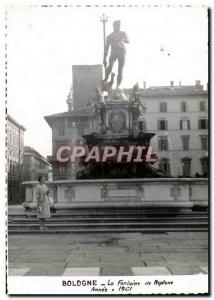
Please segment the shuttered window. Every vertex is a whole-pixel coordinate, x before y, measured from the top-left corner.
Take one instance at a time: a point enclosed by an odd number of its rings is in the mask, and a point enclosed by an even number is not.
[[[182,137],[183,150],[189,150],[189,141],[190,137],[188,136],[182,136],[181,139]]]
[[[200,101],[200,111],[205,111],[205,102],[204,101]]]
[[[208,129],[208,120],[206,119],[201,119],[199,120],[198,121],[198,128],[201,129]]]
[[[158,130],[167,130],[168,127],[167,120],[158,120]]]
[[[190,177],[191,175],[191,159],[189,158],[184,158],[180,161],[182,162],[183,174],[184,177]]]
[[[182,112],[186,112],[187,110],[187,103],[185,102],[181,102],[181,110]]]
[[[164,151],[164,150],[168,150],[168,137],[166,136],[159,136],[158,139],[158,146],[159,150]]]
[[[206,136],[200,136],[201,140],[201,146],[202,150],[207,150],[208,148],[208,136],[204,135]]]
[[[180,120],[180,129],[183,130],[189,130],[190,128],[190,120],[186,119],[182,119],[184,120]]]
[[[167,112],[167,103],[165,102],[161,102],[160,105],[160,112]]]

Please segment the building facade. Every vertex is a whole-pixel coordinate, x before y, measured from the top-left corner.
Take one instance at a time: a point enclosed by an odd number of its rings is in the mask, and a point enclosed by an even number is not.
[[[183,177],[208,176],[208,93],[197,80],[195,85],[187,86],[180,85],[176,86],[171,82],[169,86],[152,87],[140,89],[142,100],[146,109],[140,118],[139,123],[139,131],[156,133],[151,142],[153,149],[157,152],[159,160],[154,166],[161,169],[165,177]],[[76,170],[75,165],[70,163],[64,164],[57,161],[56,156],[58,149],[62,146],[71,145],[80,142],[83,135],[93,132],[92,120],[92,116],[88,108],[83,108],[74,110],[68,109],[67,112],[44,117],[52,129],[52,156],[49,157],[49,161],[53,164],[53,179],[75,179]],[[127,89],[125,93],[130,94],[132,89]],[[75,97],[73,101],[75,104]]]
[[[152,87],[141,91],[143,101],[146,107],[146,111],[139,123],[140,128],[146,132],[153,132],[157,134],[152,140],[152,145],[158,154],[159,160],[156,164],[163,172],[166,176],[181,177],[208,176],[208,126],[208,93],[198,81],[192,86],[183,86],[180,84],[175,87],[172,81],[170,86],[160,87]]]
[[[53,170],[53,180],[75,179],[78,166],[74,164],[69,163],[60,163],[56,158],[58,150],[62,147],[67,146],[71,147],[75,144],[81,143],[82,137],[85,134],[89,134],[93,130],[91,123],[92,116],[88,109],[81,108],[83,109],[72,110],[68,110],[67,112],[56,114],[50,116],[46,116],[45,119],[51,128],[52,130],[52,155],[48,157],[48,161],[52,164]]]
[[[24,145],[24,134],[25,128],[9,115],[7,115],[7,172],[8,174],[7,179],[8,203],[10,204],[21,203],[21,192],[22,172],[23,159]]]
[[[27,146],[24,147],[23,160],[23,176],[22,174],[23,181],[37,181],[39,176],[44,176],[48,181],[52,180],[52,167],[48,160],[31,147]]]

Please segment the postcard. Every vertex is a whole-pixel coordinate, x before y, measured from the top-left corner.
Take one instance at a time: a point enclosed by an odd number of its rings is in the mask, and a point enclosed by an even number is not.
[[[209,9],[204,6],[170,5],[166,6],[134,5],[128,5],[10,5],[6,6],[6,61],[7,179],[7,294],[12,295],[170,295],[209,295],[209,95],[209,36]]]

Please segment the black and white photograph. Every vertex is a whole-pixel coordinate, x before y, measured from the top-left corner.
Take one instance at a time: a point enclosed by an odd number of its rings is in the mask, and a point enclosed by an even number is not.
[[[209,8],[202,5],[131,5],[127,5],[9,5],[5,6],[6,26],[6,53],[5,57],[6,79],[6,132],[7,248],[7,295],[144,295],[188,295],[209,295],[209,107]]]

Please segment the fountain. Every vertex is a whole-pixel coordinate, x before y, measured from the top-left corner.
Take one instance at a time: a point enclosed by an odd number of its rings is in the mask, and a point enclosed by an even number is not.
[[[99,154],[102,158],[104,152],[108,160],[103,161],[92,159],[88,162],[85,162],[85,156],[82,157],[80,170],[77,174],[77,179],[122,178],[137,178],[160,177],[162,176],[161,172],[151,166],[157,161],[157,154],[151,152],[150,141],[155,134],[153,133],[146,133],[139,130],[139,120],[145,110],[144,106],[139,93],[139,86],[135,83],[131,95],[128,95],[123,91],[119,89],[114,90],[109,86],[107,95],[103,96],[103,92],[97,87],[96,96],[89,105],[91,111],[93,116],[92,121],[92,127],[95,131],[87,135],[82,135],[89,153],[95,147],[99,150]],[[110,149],[110,153],[106,152]]]

